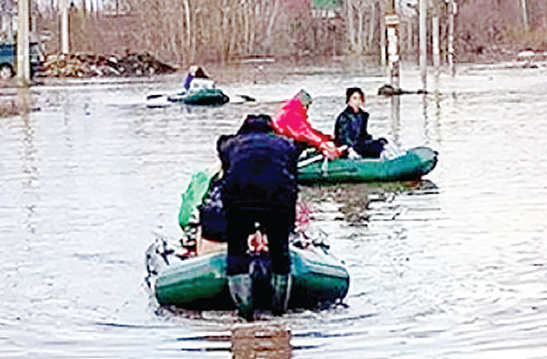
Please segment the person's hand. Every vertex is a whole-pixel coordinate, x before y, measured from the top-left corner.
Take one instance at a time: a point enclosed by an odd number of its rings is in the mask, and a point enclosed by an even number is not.
[[[341,153],[341,151],[336,147],[334,143],[329,141],[330,142],[326,142],[322,143],[319,149],[323,155],[324,156],[330,160],[340,157]]]
[[[355,148],[350,147],[347,151],[349,160],[350,159],[358,159],[362,157],[353,149]]]

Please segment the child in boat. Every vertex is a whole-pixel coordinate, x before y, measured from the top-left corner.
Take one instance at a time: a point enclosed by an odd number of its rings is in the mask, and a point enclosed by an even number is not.
[[[304,143],[305,145],[314,147],[322,153],[326,158],[333,159],[339,157],[343,150],[336,147],[331,136],[323,133],[317,130],[313,129],[308,121],[308,110],[312,102],[311,95],[304,90],[300,90],[299,93],[290,100],[286,101],[274,116],[273,127],[276,133],[293,139],[299,143]]]
[[[290,260],[288,242],[290,231],[294,228],[297,193],[297,162],[300,151],[292,140],[274,133],[271,124],[271,117],[264,115],[255,116],[249,115],[236,135],[220,137],[217,147],[224,171],[220,192],[226,213],[227,223],[226,235],[228,244],[227,269],[228,282],[231,295],[240,315],[247,320],[252,320],[254,312],[252,288],[253,278],[250,272],[250,265],[253,257],[263,251],[268,251],[271,262],[271,276],[270,285],[272,289],[271,304],[274,314],[279,315],[286,311],[290,289]]]
[[[348,149],[345,155],[354,158],[362,157],[367,158],[379,158],[384,148],[388,141],[384,137],[376,140],[367,132],[367,126],[369,114],[361,108],[365,102],[365,97],[363,91],[357,87],[353,87],[346,90],[346,109],[337,117],[335,127],[335,137],[334,141],[337,146],[347,146]]]

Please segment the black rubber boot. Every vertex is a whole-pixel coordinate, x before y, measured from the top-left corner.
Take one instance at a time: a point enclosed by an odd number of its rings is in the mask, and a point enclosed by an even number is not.
[[[272,290],[271,301],[272,299],[272,311],[274,315],[279,316],[283,314],[287,311],[288,306],[291,283],[291,279],[289,274],[278,274],[272,273],[270,283]]]
[[[253,301],[252,284],[252,277],[248,274],[241,274],[237,275],[228,276],[228,283],[231,297],[238,311],[238,314],[243,318],[248,321],[252,321],[254,313]]]

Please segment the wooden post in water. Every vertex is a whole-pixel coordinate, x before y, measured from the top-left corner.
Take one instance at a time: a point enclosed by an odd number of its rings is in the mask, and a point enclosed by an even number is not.
[[[68,11],[67,0],[60,0],[59,6],[61,7],[61,52],[65,54],[69,54],[69,30],[68,15]]]
[[[420,70],[422,82],[422,86],[425,91],[427,88],[427,20],[427,4],[428,0],[419,0],[419,41],[420,47],[419,58]]]
[[[18,0],[18,22],[17,45],[17,77],[19,86],[24,87],[29,86],[30,82],[30,74],[29,33],[30,9],[29,0]]]
[[[437,80],[440,73],[440,52],[439,21],[439,17],[436,11],[432,19],[432,37],[433,57],[434,75]]]
[[[389,5],[386,12],[385,19],[387,38],[387,54],[390,82],[393,87],[397,89],[400,87],[400,45],[399,26],[400,22],[395,10],[395,0],[389,0]]]

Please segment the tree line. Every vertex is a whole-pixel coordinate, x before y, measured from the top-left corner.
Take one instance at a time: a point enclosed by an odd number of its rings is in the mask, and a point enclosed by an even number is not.
[[[333,0],[334,7],[330,9],[316,9],[317,0],[112,0],[105,4],[73,1],[69,11],[70,19],[70,53],[149,53],[167,62],[188,64],[198,61],[235,61],[252,57],[290,57],[356,55],[379,55],[383,27],[383,18],[389,0]],[[457,5],[454,36],[457,59],[505,47],[547,51],[547,0],[454,0]],[[32,6],[32,27],[42,35],[42,45],[47,53],[60,52],[59,15],[57,3],[51,0],[50,6]],[[416,56],[418,49],[418,11],[417,0],[396,0],[397,13],[401,21],[399,28],[402,57]],[[430,0],[428,16],[438,15],[440,22],[441,53],[446,49],[448,6],[447,0]]]

